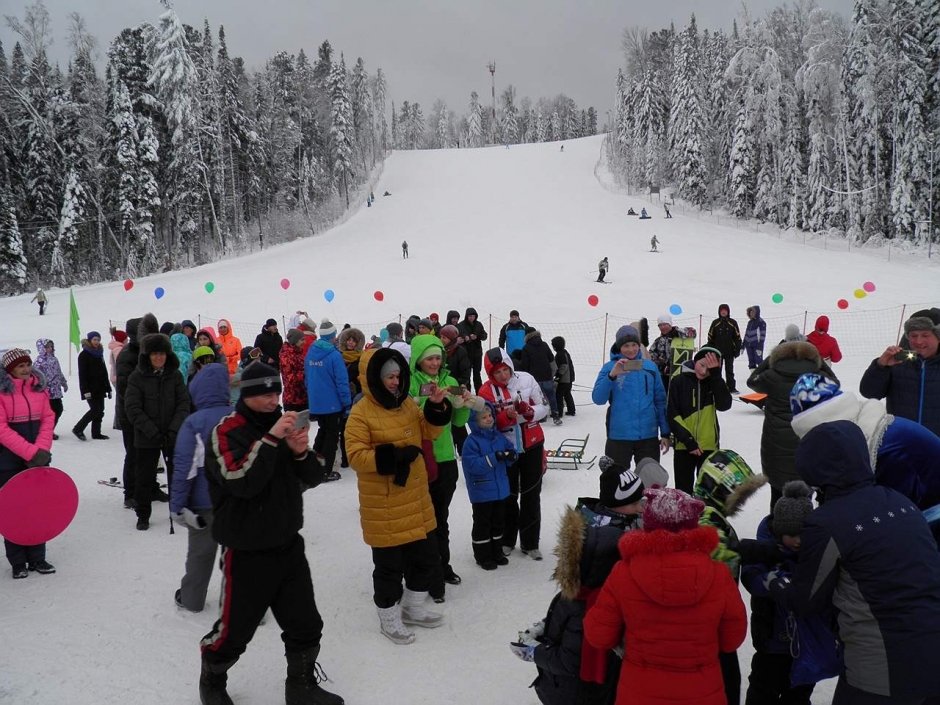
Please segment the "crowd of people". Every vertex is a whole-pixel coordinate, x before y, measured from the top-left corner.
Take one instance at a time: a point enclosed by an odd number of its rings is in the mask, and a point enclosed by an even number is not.
[[[660,336],[650,344],[646,319],[621,327],[591,390],[592,403],[607,407],[605,449],[597,499],[582,498],[562,516],[555,575],[561,589],[541,624],[521,634],[511,650],[540,669],[535,689],[543,703],[740,703],[741,675],[736,651],[748,632],[738,580],[752,596],[751,631],[755,647],[745,702],[809,703],[815,682],[839,675],[835,703],[940,703],[940,669],[927,667],[940,645],[940,523],[925,520],[940,500],[940,310],[917,311],[904,325],[905,338],[873,359],[859,386],[860,400],[842,387],[831,366],[843,356],[823,315],[805,340],[797,328],[763,357],[766,324],[752,305],[744,336],[724,303],[698,350],[693,329],[676,327],[667,313],[657,319]],[[227,677],[269,607],[282,628],[287,662],[287,703],[343,703],[323,687],[318,662],[323,625],[304,552],[302,491],[356,473],[362,535],[373,556],[372,587],[380,633],[397,645],[415,642],[415,628],[439,628],[447,588],[462,584],[451,562],[449,512],[462,467],[472,509],[471,551],[480,570],[493,571],[508,563],[518,546],[521,557],[541,561],[541,485],[546,462],[542,420],[576,414],[571,392],[575,365],[560,336],[548,343],[513,310],[491,349],[475,308],[462,316],[456,311],[390,323],[375,335],[297,311],[283,339],[273,318],[266,321],[251,346],[243,346],[228,318],[206,328],[186,320],[162,324],[150,313],[111,330],[107,366],[100,333],[88,331],[79,358],[79,389],[89,409],[71,431],[81,441],[103,441],[104,400],[116,394],[114,427],[122,433],[124,505],[136,512],[136,529],[149,530],[153,501],[169,501],[171,516],[189,532],[185,572],[174,598],[181,610],[202,611],[218,550],[226,583],[220,618],[202,641],[201,702],[228,704]],[[50,339],[38,339],[36,363],[25,349],[7,350],[0,361],[0,485],[25,468],[49,465],[66,382]],[[721,443],[718,414],[730,408],[735,386],[732,360],[747,350],[750,388],[765,394],[759,473]],[[771,506],[754,539],[739,538],[730,519],[765,482],[771,489]],[[5,543],[14,579],[55,571],[42,546]],[[660,459],[673,449],[673,489]],[[162,464],[169,494],[158,483]]]

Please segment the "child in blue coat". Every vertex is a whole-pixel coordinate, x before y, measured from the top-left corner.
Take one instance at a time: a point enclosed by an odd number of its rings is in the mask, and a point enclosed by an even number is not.
[[[504,500],[509,494],[507,467],[515,461],[516,453],[512,444],[495,426],[495,407],[487,401],[483,409],[472,414],[469,420],[470,435],[465,442],[461,459],[469,496],[472,505],[473,523],[471,535],[474,557],[478,565],[485,570],[494,570],[500,565],[506,565],[509,561],[503,554],[501,548],[504,519]]]

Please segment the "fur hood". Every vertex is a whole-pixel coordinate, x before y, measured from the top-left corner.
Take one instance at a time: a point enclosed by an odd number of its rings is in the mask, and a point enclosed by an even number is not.
[[[157,318],[151,313],[147,313],[141,318],[137,319],[137,325],[132,327],[132,320],[128,321],[127,331],[130,336],[134,330],[136,333],[136,341],[138,344],[148,335],[159,333],[159,324]]]
[[[821,367],[822,361],[818,349],[810,343],[802,341],[791,341],[782,343],[774,348],[771,353],[769,359],[769,364],[772,368],[778,363],[784,360],[809,360],[816,363],[817,369]]]
[[[624,533],[618,528],[613,526],[589,527],[582,513],[568,505],[564,511],[560,520],[557,543],[554,551],[557,561],[553,576],[564,598],[571,600],[577,599],[582,587],[596,588],[602,585],[619,558],[618,542]]]
[[[524,337],[525,342],[529,342],[530,340],[537,339],[541,340],[541,334],[539,330],[533,328],[526,333]]]
[[[43,373],[33,367],[29,381],[31,384],[31,389],[36,392],[43,392],[46,388],[46,379]],[[0,367],[0,393],[11,394],[15,391],[14,379],[8,374],[4,368]]]
[[[351,327],[344,330],[339,334],[337,346],[341,352],[345,352],[346,350],[345,346],[348,339],[352,338],[356,340],[356,351],[362,351],[365,343],[365,337],[363,332],[357,328]]]
[[[138,369],[144,372],[152,372],[153,370],[149,358],[150,353],[161,352],[165,353],[167,357],[164,370],[168,372],[175,372],[179,370],[180,364],[178,359],[173,351],[169,338],[163,334],[159,333],[152,333],[141,339],[140,344],[140,353],[138,359]]]
[[[734,488],[725,501],[723,509],[723,514],[727,517],[733,516],[739,512],[747,501],[762,487],[768,482],[767,476],[763,474],[750,476]]]

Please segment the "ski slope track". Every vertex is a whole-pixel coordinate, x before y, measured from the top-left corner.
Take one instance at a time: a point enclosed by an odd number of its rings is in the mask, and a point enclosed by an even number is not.
[[[744,331],[746,305],[761,304],[771,342],[780,340],[785,323],[803,324],[803,310],[830,313],[833,333],[850,353],[834,368],[848,389],[855,389],[863,369],[898,334],[898,316],[878,310],[940,301],[939,269],[926,261],[884,262],[870,256],[810,248],[677,214],[666,222],[660,204],[616,192],[602,182],[601,136],[568,142],[486,149],[395,152],[375,189],[376,200],[330,232],[241,257],[137,280],[129,292],[117,281],[74,289],[83,331],[99,330],[107,343],[108,325],[151,311],[162,321],[230,319],[244,346],[252,343],[265,319],[307,310],[312,318],[364,325],[367,337],[398,316],[476,306],[484,323],[491,312],[502,320],[513,307],[548,340],[559,333],[568,337],[580,385],[591,386],[603,357],[603,314],[611,313],[608,345],[618,325],[645,315],[653,321],[673,304],[683,307],[682,324],[707,326],[725,301]],[[204,613],[178,612],[172,599],[183,571],[187,530],[168,533],[167,505],[156,503],[150,531],[135,531],[133,513],[121,507],[121,493],[97,482],[121,474],[123,451],[118,431],[109,431],[114,402],[106,410],[108,441],[80,442],[68,431],[85,411],[68,347],[68,290],[51,290],[43,318],[28,295],[0,300],[0,348],[18,345],[34,351],[38,336],[55,340],[64,371],[73,370],[52,462],[71,474],[80,489],[80,509],[70,529],[47,547],[58,574],[12,581],[8,567],[0,575],[0,630],[6,647],[0,663],[0,703],[14,705],[155,705],[198,702],[199,641],[216,619],[220,576],[214,576]],[[489,573],[473,564],[470,541],[471,512],[462,478],[450,510],[453,564],[464,583],[448,589],[443,628],[418,631],[414,645],[397,647],[381,635],[371,597],[371,550],[361,541],[355,473],[306,493],[304,539],[325,628],[320,661],[332,681],[328,685],[351,705],[536,704],[534,666],[516,659],[507,647],[521,629],[542,618],[556,588],[551,580],[557,520],[564,505],[597,493],[598,470],[548,472],[542,490],[542,563],[514,553],[508,566]],[[282,702],[285,665],[278,627],[270,616],[229,676],[229,692],[238,704]],[[603,452],[605,408],[592,405],[588,388],[576,388],[577,416],[545,429],[548,446],[590,433],[589,455]],[[759,469],[760,411],[737,403],[721,417],[722,441]],[[770,501],[765,487],[733,521],[740,536],[752,536]],[[595,285],[597,261],[608,256],[610,285]],[[749,638],[739,651],[745,690],[752,648]],[[643,222],[624,215],[629,207],[646,207],[654,218]],[[813,703],[830,702],[833,682],[818,685]],[[859,301],[851,294],[869,280],[877,290]],[[737,359],[738,388],[745,392],[746,363]],[[661,254],[649,253],[649,239],[656,233]],[[410,259],[401,259],[400,241],[409,242]],[[834,304],[842,297],[852,304],[844,314]],[[597,308],[586,303],[592,293],[601,298]],[[331,304],[323,299],[326,288],[336,292]],[[781,305],[770,302],[774,292],[785,296]]]

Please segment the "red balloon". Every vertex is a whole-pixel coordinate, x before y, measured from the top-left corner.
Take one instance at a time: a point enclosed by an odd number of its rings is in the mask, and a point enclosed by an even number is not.
[[[587,301],[589,305],[593,307],[597,306],[599,302],[599,298],[595,295],[594,296],[593,294],[588,297]]]
[[[380,302],[384,300],[384,294],[382,291],[378,290],[376,291],[375,291],[373,295],[375,300]]]
[[[53,539],[66,529],[76,514],[79,500],[78,491],[72,479],[61,470],[50,467],[34,467],[16,474],[0,490],[0,534],[12,542],[22,545],[36,545]]]
[[[840,299],[837,303],[838,308],[843,310],[848,308],[849,306],[849,302],[845,299]]]
[[[123,284],[125,291],[128,291],[133,288],[134,284],[133,280],[129,279],[126,279]]]

